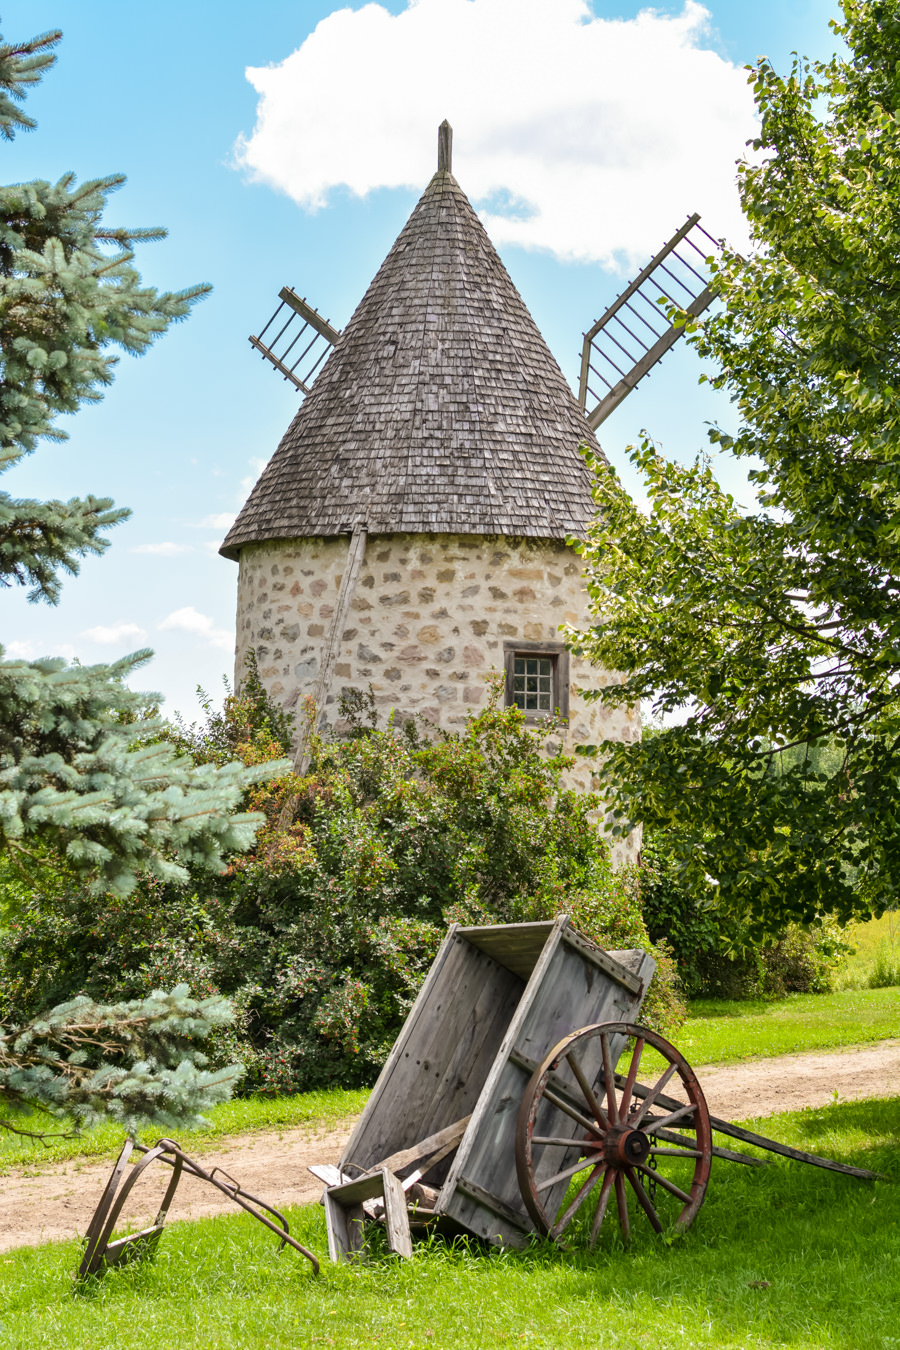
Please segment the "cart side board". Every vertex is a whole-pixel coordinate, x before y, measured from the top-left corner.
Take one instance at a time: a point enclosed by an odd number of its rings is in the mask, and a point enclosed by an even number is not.
[[[520,977],[468,942],[455,925],[445,940],[341,1158],[340,1169],[369,1169],[399,1150],[408,1148],[473,1111],[526,984]],[[433,1184],[440,1185],[450,1163],[445,1161],[434,1173]]]
[[[598,1021],[636,1020],[643,996],[655,968],[654,959],[644,952],[607,954],[570,929],[565,916],[555,923],[510,1023],[435,1208],[462,1227],[492,1241],[520,1247],[534,1228],[522,1205],[515,1166],[515,1130],[519,1106],[534,1063],[539,1062],[562,1037],[581,1026]],[[580,1127],[566,1114],[548,1105],[544,1122],[548,1132],[574,1138]],[[595,1082],[600,1075],[600,1063],[584,1063],[585,1072]],[[615,1059],[623,1046],[612,1045]],[[551,1205],[556,1195],[551,1190],[547,1200]],[[568,1183],[562,1182],[560,1201]]]

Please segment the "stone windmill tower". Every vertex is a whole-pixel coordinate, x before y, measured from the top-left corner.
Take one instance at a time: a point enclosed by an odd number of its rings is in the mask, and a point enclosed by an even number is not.
[[[334,723],[340,691],[373,689],[378,706],[397,715],[420,713],[444,729],[459,727],[486,699],[485,677],[492,671],[505,673],[505,698],[536,720],[556,709],[568,720],[565,744],[639,736],[639,713],[612,712],[582,698],[583,691],[610,677],[565,652],[558,626],[589,622],[579,557],[565,540],[582,534],[592,513],[590,480],[577,449],[585,441],[599,453],[592,429],[451,169],[451,130],[442,124],[437,171],[344,331],[338,334],[290,290],[280,292],[290,318],[302,320],[302,334],[334,344],[327,361],[220,549],[239,563],[236,668],[239,682],[249,648],[255,648],[262,678],[271,695],[290,708],[311,694],[322,718]],[[258,338],[250,341],[305,393],[307,385]],[[586,786],[592,777],[585,761],[573,773]]]

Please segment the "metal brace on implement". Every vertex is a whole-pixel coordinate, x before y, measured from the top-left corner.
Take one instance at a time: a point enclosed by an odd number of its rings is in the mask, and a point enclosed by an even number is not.
[[[310,1262],[316,1275],[320,1267],[315,1256],[292,1237],[285,1217],[271,1205],[247,1192],[232,1177],[217,1167],[208,1173],[197,1161],[190,1158],[175,1141],[163,1137],[152,1148],[127,1140],[119,1156],[85,1236],[84,1253],[76,1278],[82,1280],[89,1276],[101,1277],[109,1267],[127,1264],[156,1250],[168,1212],[182,1174],[193,1176],[213,1186],[267,1227],[280,1239],[278,1250],[290,1245]],[[156,1161],[161,1161],[171,1168],[173,1173],[154,1223],[149,1227],[115,1240],[110,1240],[127,1197],[148,1167]],[[145,1155],[129,1169],[129,1160],[134,1151]]]

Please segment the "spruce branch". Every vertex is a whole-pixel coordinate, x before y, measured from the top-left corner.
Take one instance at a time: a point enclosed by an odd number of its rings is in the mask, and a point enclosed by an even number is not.
[[[202,1111],[229,1096],[243,1069],[237,1064],[211,1072],[201,1045],[215,1029],[230,1026],[234,1015],[226,999],[216,996],[202,1000],[191,999],[186,985],[179,985],[169,993],[159,990],[144,998],[103,1006],[82,995],[21,1026],[0,1026],[0,1099],[16,1118],[34,1110],[58,1118],[74,1119],[80,1126],[92,1124],[104,1116],[118,1120],[131,1134],[143,1123],[169,1128],[202,1123]],[[45,1140],[50,1133],[0,1119],[0,1127]]]
[[[30,87],[36,85],[57,59],[52,50],[62,38],[61,30],[52,30],[23,43],[0,45],[0,134],[7,140],[13,140],[17,131],[34,129],[36,123],[15,105],[24,99]]]

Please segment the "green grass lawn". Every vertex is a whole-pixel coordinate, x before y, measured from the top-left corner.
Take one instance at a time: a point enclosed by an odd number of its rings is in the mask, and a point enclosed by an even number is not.
[[[360,1112],[368,1096],[368,1090],[333,1089],[279,1097],[253,1097],[233,1100],[211,1108],[207,1114],[208,1126],[198,1130],[172,1131],[188,1152],[201,1153],[215,1147],[224,1136],[243,1134],[258,1130],[307,1126],[312,1130],[323,1129]],[[55,1138],[43,1144],[0,1130],[0,1176],[14,1168],[58,1162],[78,1157],[90,1158],[113,1157],[121,1147],[126,1134],[121,1127],[106,1122],[74,1138]],[[158,1128],[142,1131],[137,1137],[143,1142],[152,1142],[164,1132]],[[46,1118],[35,1117],[22,1123],[33,1129],[46,1128]]]
[[[692,1064],[726,1063],[787,1053],[831,1049],[900,1036],[900,988],[847,990],[832,994],[791,995],[779,1001],[733,1002],[718,1000],[699,1000],[691,1003],[689,1021],[671,1038]]]
[[[242,1350],[305,1346],[447,1347],[486,1350],[499,1346],[668,1350],[706,1346],[718,1350],[790,1346],[810,1350],[889,1350],[900,1345],[900,1185],[862,1182],[782,1160],[763,1170],[716,1161],[706,1204],[688,1233],[666,1246],[642,1222],[628,1251],[605,1224],[598,1253],[561,1253],[541,1244],[521,1254],[469,1246],[418,1245],[413,1261],[401,1263],[376,1251],[369,1261],[337,1268],[324,1261],[319,1279],[293,1252],[277,1255],[270,1234],[244,1216],[171,1225],[154,1262],[111,1273],[82,1293],[74,1293],[70,1275],[81,1255],[73,1242],[0,1254],[0,1347],[8,1350]],[[786,1142],[888,1172],[900,1181],[900,1100],[839,1105],[773,1118],[766,1128]],[[298,1237],[325,1258],[323,1211],[312,1205],[289,1214]]]

